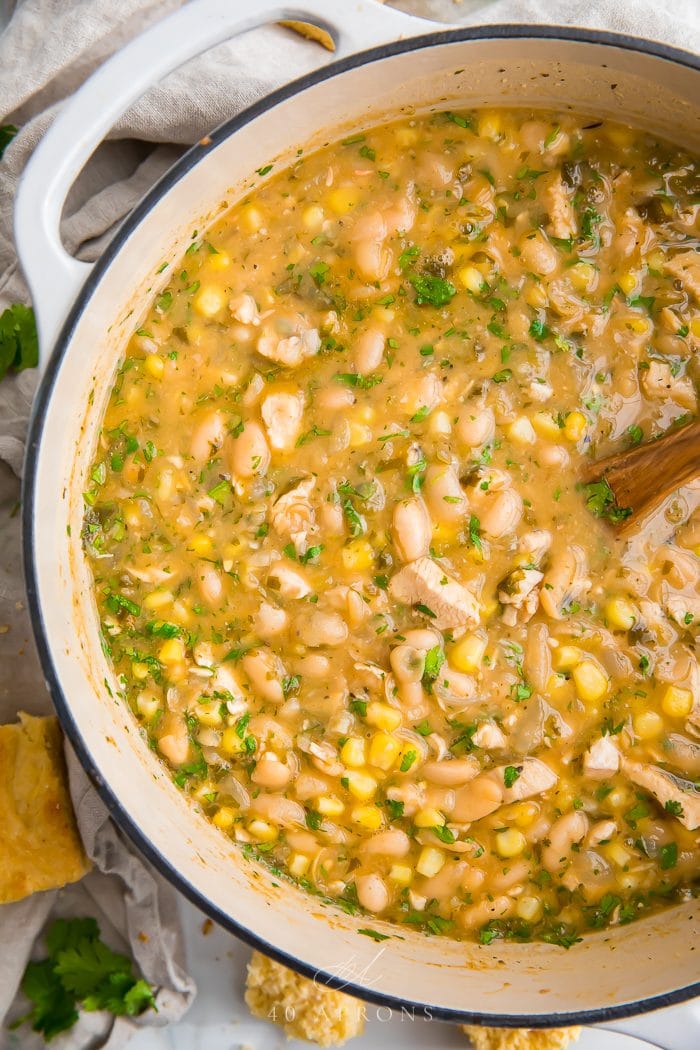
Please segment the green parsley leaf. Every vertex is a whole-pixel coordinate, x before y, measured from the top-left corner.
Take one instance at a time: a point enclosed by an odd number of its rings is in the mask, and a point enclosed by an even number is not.
[[[602,477],[600,481],[587,484],[583,486],[586,497],[586,507],[597,517],[606,518],[612,523],[616,524],[628,518],[632,512],[631,508],[618,507],[614,494],[606,479]]]
[[[389,819],[393,821],[402,817],[404,813],[404,804],[403,802],[386,799],[385,804],[389,812]]]
[[[504,782],[506,788],[511,788],[520,776],[520,769],[515,766],[509,765],[505,767],[503,776]]]
[[[664,806],[665,811],[670,814],[677,817],[683,817],[683,808],[681,803],[676,800],[667,800]]]
[[[367,701],[353,697],[349,703],[349,708],[351,712],[358,714],[362,717],[366,717],[367,711]]]
[[[260,168],[256,169],[256,173],[262,177],[266,175],[271,171],[273,166],[271,163]]]
[[[325,283],[327,275],[330,270],[329,264],[319,260],[314,263],[309,269],[309,273],[319,288]]]
[[[445,654],[440,646],[436,645],[427,651],[425,658],[424,672],[423,677],[424,682],[432,683],[438,677],[441,668],[445,660]]]
[[[661,870],[670,870],[676,866],[678,858],[678,848],[677,843],[673,842],[662,846],[659,851],[659,861]]]
[[[308,828],[317,832],[321,827],[322,823],[322,815],[318,812],[314,810],[307,810],[305,819]]]
[[[443,114],[447,120],[466,130],[471,127],[471,120],[459,114],[449,111],[445,111]]]
[[[38,365],[38,341],[33,309],[19,302],[5,309],[0,318],[0,380],[11,368],[15,373]]]
[[[480,520],[476,515],[472,514],[469,520],[469,538],[472,545],[481,553],[483,550],[481,538]]]
[[[640,444],[644,436],[642,428],[639,425],[633,424],[628,426],[626,431],[629,437],[629,441],[632,446]]]
[[[316,437],[323,437],[330,436],[332,430],[321,428],[314,424],[309,431],[303,434],[297,439],[295,447],[302,447]]]
[[[494,383],[500,384],[509,381],[512,377],[512,370],[508,368],[497,371],[492,378]]]
[[[450,829],[444,825],[435,825],[431,830],[441,842],[450,845],[456,841],[456,837]]]
[[[410,274],[408,278],[416,293],[416,305],[428,304],[438,308],[448,304],[456,294],[457,290],[451,282],[443,278],[431,275]]]
[[[400,772],[404,773],[408,771],[417,759],[417,752],[414,750],[408,750],[402,758],[400,765]]]
[[[0,126],[0,158],[2,158],[7,147],[17,133],[18,129],[15,125],[9,124],[8,125]]]
[[[383,934],[370,928],[360,928],[356,931],[360,934],[367,936],[378,942],[389,939],[390,935]]]
[[[404,271],[413,265],[420,253],[420,248],[416,245],[412,245],[400,253],[399,260],[399,268]]]
[[[338,373],[333,377],[335,382],[339,383],[346,386],[355,387],[359,389],[370,389],[383,382],[384,377],[377,374],[364,376],[354,373]]]
[[[423,603],[417,603],[413,606],[415,610],[430,618],[435,619],[436,617],[436,613]]]

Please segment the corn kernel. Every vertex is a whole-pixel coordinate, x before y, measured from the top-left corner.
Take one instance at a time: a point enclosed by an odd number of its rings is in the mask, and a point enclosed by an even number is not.
[[[458,524],[441,522],[435,525],[433,529],[433,538],[437,543],[450,544],[456,541],[460,531]]]
[[[321,815],[333,818],[339,817],[343,812],[345,808],[344,803],[336,796],[331,795],[327,796],[320,796],[316,801],[315,805],[317,810]]]
[[[368,704],[366,714],[366,721],[371,725],[377,728],[390,732],[394,730],[400,726],[402,722],[402,716],[399,710],[379,701],[373,701]]]
[[[643,711],[636,715],[633,720],[633,726],[636,736],[641,740],[653,739],[661,734],[664,728],[663,720],[660,715],[653,711]]]
[[[349,425],[349,443],[352,448],[362,447],[371,443],[373,439],[373,434],[371,429],[365,425],[356,421],[352,421]]]
[[[161,647],[158,654],[158,659],[165,664],[172,664],[181,663],[185,657],[185,647],[183,641],[178,638],[170,638]]]
[[[348,186],[334,189],[328,196],[328,203],[332,210],[338,215],[342,215],[347,213],[355,207],[359,201],[360,193],[359,187],[355,186]]]
[[[241,212],[241,223],[248,232],[254,233],[260,230],[264,224],[264,218],[260,209],[252,204],[246,204]]]
[[[371,798],[375,795],[378,786],[376,779],[370,775],[356,770],[349,770],[346,775],[347,785],[347,789],[352,796],[361,801],[365,801]]]
[[[583,292],[587,292],[592,290],[595,284],[597,273],[595,267],[589,263],[583,262],[579,262],[570,268],[567,272],[570,282],[577,291]]]
[[[268,821],[256,818],[248,823],[247,828],[248,832],[257,840],[263,842],[271,842],[276,840],[278,836],[278,829]]]
[[[543,907],[541,901],[535,897],[529,896],[521,896],[516,903],[516,912],[517,916],[527,922],[533,922],[539,920],[543,913]]]
[[[137,504],[131,500],[127,500],[122,506],[122,512],[126,526],[130,528],[138,529],[142,521],[142,517]]]
[[[563,430],[567,439],[573,442],[578,442],[585,434],[587,423],[586,417],[580,411],[573,411],[566,416]]]
[[[548,298],[546,290],[541,284],[533,283],[527,290],[525,297],[527,304],[536,309],[545,308],[548,304]]]
[[[351,818],[353,822],[358,824],[371,830],[377,830],[383,826],[384,820],[382,812],[378,806],[370,805],[359,806],[354,807],[351,813]]]
[[[167,590],[156,590],[145,596],[141,605],[150,610],[157,610],[172,603],[174,597],[171,591]]]
[[[373,317],[379,322],[390,324],[394,321],[396,315],[394,310],[385,306],[378,305],[373,308]]]
[[[302,212],[302,224],[308,229],[314,231],[318,230],[322,226],[324,219],[324,213],[322,208],[317,205],[310,205]]]
[[[221,725],[223,720],[221,710],[221,705],[219,700],[213,700],[197,704],[194,708],[194,712],[201,724],[210,727],[217,727]]]
[[[212,798],[215,797],[217,789],[215,785],[210,781],[205,780],[200,782],[196,788],[192,792],[192,796],[195,800],[208,805],[211,804]]]
[[[606,856],[617,865],[622,868],[628,864],[632,856],[620,842],[612,842],[602,847]]]
[[[449,663],[455,670],[469,674],[481,669],[483,657],[487,646],[487,640],[479,635],[472,633],[466,635],[452,647],[449,653]]]
[[[136,701],[137,710],[142,717],[148,721],[152,719],[160,708],[161,704],[160,699],[153,694],[144,692],[138,694]],[[133,672],[133,664],[132,666],[132,674]]]
[[[235,811],[230,807],[220,807],[212,817],[212,821],[220,830],[229,830],[234,824],[236,815]]]
[[[140,662],[136,662],[132,664],[131,670],[133,677],[141,681],[145,680],[149,674],[149,669],[148,665]]]
[[[536,434],[532,424],[526,416],[521,416],[507,427],[507,434],[510,440],[518,444],[524,445],[536,443]]]
[[[561,436],[561,429],[550,413],[544,412],[537,412],[532,419],[532,426],[537,435],[547,440],[558,442]]]
[[[289,873],[294,877],[299,878],[303,877],[306,873],[310,864],[310,858],[304,854],[298,853],[293,853],[290,857],[287,865]]]
[[[356,419],[363,423],[372,423],[376,418],[376,410],[370,405],[360,405],[355,412]]]
[[[590,702],[594,702],[601,699],[608,692],[609,682],[607,677],[598,665],[591,660],[584,660],[573,668],[572,675],[576,689],[580,699]]]
[[[561,645],[552,652],[552,665],[555,670],[559,672],[570,672],[576,665],[580,663],[584,655],[582,650],[576,646],[566,645]]]
[[[417,828],[430,828],[438,826],[443,826],[445,823],[445,815],[439,810],[432,807],[427,807],[418,811],[414,817],[414,823]]]
[[[482,290],[485,284],[483,276],[480,271],[473,266],[463,266],[457,273],[457,277],[463,287],[475,294],[479,294]]]
[[[418,134],[415,128],[407,128],[403,127],[396,130],[395,134],[396,142],[399,147],[407,147],[415,144],[418,139]]]
[[[229,727],[224,730],[219,747],[225,754],[232,755],[240,754],[244,747],[243,739],[239,736],[234,727]]]
[[[370,543],[364,539],[356,539],[351,542],[342,548],[341,555],[344,568],[350,571],[362,571],[370,568],[374,560],[374,552]]]
[[[340,754],[341,761],[347,766],[354,768],[359,768],[365,765],[366,760],[365,743],[363,739],[356,737],[349,737],[342,746]]]
[[[620,630],[631,630],[637,621],[638,617],[637,611],[634,605],[626,599],[620,598],[613,598],[605,605],[605,615],[609,625]]]
[[[193,299],[193,308],[202,316],[210,318],[213,317],[220,312],[225,304],[225,300],[223,291],[213,286],[203,286]]]
[[[646,261],[647,267],[651,270],[660,271],[663,269],[665,262],[665,256],[663,251],[657,248],[656,248],[646,256]]]
[[[494,141],[498,140],[502,133],[502,120],[499,113],[487,110],[481,112],[478,122],[478,134],[480,137],[490,139]]]
[[[527,841],[521,831],[513,828],[508,828],[496,834],[496,851],[500,857],[506,859],[513,858],[521,854],[526,847]]]
[[[413,871],[409,866],[400,864],[393,864],[388,875],[390,879],[399,885],[404,886],[410,885],[413,875]]]
[[[511,814],[515,824],[520,828],[525,828],[531,826],[539,812],[539,808],[535,802],[522,801],[514,806]]]
[[[690,329],[693,336],[700,338],[700,317],[694,317],[691,321],[690,325]]]
[[[208,265],[212,270],[221,271],[228,268],[231,264],[231,259],[227,252],[219,250],[210,254],[208,261]]]
[[[429,418],[429,430],[432,436],[442,437],[451,435],[452,429],[452,425],[450,417],[447,412],[441,410],[432,413]]]
[[[191,537],[188,545],[188,549],[200,557],[207,558],[213,553],[213,542],[211,538],[205,534],[200,533]]]
[[[638,284],[638,275],[631,271],[629,271],[619,277],[617,282],[624,295],[631,296],[636,289]]]
[[[401,745],[398,740],[387,733],[383,731],[379,731],[371,738],[369,749],[369,764],[387,772],[394,764],[401,749]]]
[[[650,333],[652,326],[649,319],[640,317],[634,315],[630,315],[625,318],[624,322],[627,328],[636,334],[645,335]]]
[[[152,378],[161,379],[164,373],[164,363],[163,358],[156,354],[149,354],[144,361],[144,368]]]
[[[426,846],[421,851],[416,864],[416,871],[421,875],[428,878],[437,875],[445,864],[446,858],[444,851],[433,847]]]
[[[690,690],[689,690],[672,685],[667,688],[661,700],[661,707],[665,714],[675,718],[684,718],[688,716],[693,706],[693,696]]]

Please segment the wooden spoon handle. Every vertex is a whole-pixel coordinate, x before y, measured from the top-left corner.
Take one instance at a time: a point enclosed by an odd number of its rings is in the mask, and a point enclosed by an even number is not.
[[[672,491],[700,473],[700,419],[686,426],[674,430],[660,438],[617,455],[606,458],[590,465],[585,472],[584,483],[604,477],[611,489],[619,507],[628,508],[635,514],[659,502]]]

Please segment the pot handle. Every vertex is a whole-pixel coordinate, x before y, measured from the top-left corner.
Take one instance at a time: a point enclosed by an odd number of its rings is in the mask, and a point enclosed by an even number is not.
[[[334,40],[337,58],[398,38],[418,35],[435,25],[369,0],[299,0],[298,4],[267,0],[192,0],[142,33],[100,66],[66,103],[35,150],[20,181],[15,204],[15,236],[19,258],[31,292],[39,328],[40,368],[44,367],[66,315],[91,270],[91,264],[76,260],[63,249],[59,230],[62,211],[69,190],[90,156],[124,111],[158,81],[190,59],[229,38],[270,22],[290,19],[309,22],[328,32]]]
[[[700,999],[696,998],[685,1003],[594,1027],[627,1035],[640,1040],[640,1050],[645,1046],[656,1047],[660,1050],[697,1050],[700,1045]]]

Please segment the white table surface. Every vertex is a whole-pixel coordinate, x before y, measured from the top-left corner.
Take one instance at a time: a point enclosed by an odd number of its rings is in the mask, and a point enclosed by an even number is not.
[[[150,1029],[139,1033],[129,1044],[129,1050],[283,1050],[308,1050],[310,1044],[295,1040],[288,1041],[281,1028],[251,1017],[243,998],[246,964],[250,956],[250,949],[219,927],[210,925],[195,907],[181,898],[181,909],[186,937],[187,963],[199,989],[194,1005],[178,1024],[162,1031]],[[387,1009],[367,1004],[367,1024],[365,1034],[347,1045],[356,1050],[468,1050],[468,1043],[459,1028],[441,1022],[387,1016]],[[643,1050],[648,1044],[621,1034],[590,1028],[584,1031],[575,1047],[579,1050]],[[682,1019],[682,1012],[678,1008],[666,1012],[672,1021]]]
[[[179,1023],[164,1030],[145,1029],[129,1042],[129,1050],[283,1050],[302,1050],[310,1044],[288,1039],[277,1025],[252,1018],[243,998],[246,965],[251,950],[221,928],[206,922],[204,915],[182,897],[180,904],[186,941],[187,965],[198,985],[198,994],[192,1008]],[[459,1028],[440,1022],[387,1016],[387,1010],[367,1004],[366,1034],[348,1044],[355,1050],[446,1050],[469,1047]],[[616,1032],[587,1028],[574,1046],[580,1050],[641,1050],[651,1043]],[[688,1010],[700,1011],[699,1000],[693,1004],[674,1008],[653,1016],[638,1021],[637,1030],[657,1046],[667,1045],[658,1031],[682,1028]],[[0,32],[12,8],[12,0],[0,0]],[[5,489],[13,487],[4,468],[1,479]]]

